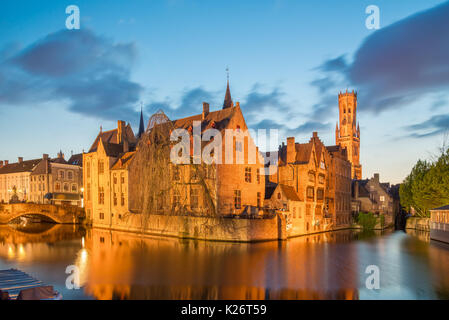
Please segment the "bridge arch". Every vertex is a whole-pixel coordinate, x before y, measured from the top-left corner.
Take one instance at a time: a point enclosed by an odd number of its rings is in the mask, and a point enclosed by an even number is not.
[[[62,206],[50,204],[17,203],[15,204],[0,204],[0,224],[5,224],[21,216],[39,215],[52,220],[56,223],[77,223],[80,217],[84,216],[84,212],[82,208],[71,206]]]

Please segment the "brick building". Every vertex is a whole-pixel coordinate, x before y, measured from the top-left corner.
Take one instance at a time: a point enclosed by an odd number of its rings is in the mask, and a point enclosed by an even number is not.
[[[30,178],[30,192],[29,201],[36,203],[71,204],[71,205],[82,206],[82,188],[83,184],[82,175],[82,154],[72,155],[69,160],[65,160],[63,152],[59,152],[56,158],[49,158],[48,154],[44,154],[40,162],[35,167],[31,173]]]
[[[356,214],[359,212],[371,212],[378,216],[382,214],[385,218],[385,226],[393,225],[395,216],[397,212],[397,207],[395,200],[391,191],[389,183],[381,183],[378,172],[372,178],[361,180],[353,180],[352,185],[352,211]]]
[[[340,145],[342,148],[346,148],[348,160],[351,162],[351,175],[352,179],[362,179],[362,167],[360,163],[360,130],[359,125],[356,121],[357,111],[357,93],[353,91],[351,92],[339,93],[338,97],[339,107],[339,122],[337,122],[335,133],[336,139],[336,145]]]

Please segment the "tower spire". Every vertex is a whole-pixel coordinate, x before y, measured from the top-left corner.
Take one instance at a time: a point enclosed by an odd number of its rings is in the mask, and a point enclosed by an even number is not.
[[[143,104],[141,101],[141,110],[140,117],[139,130],[137,135],[137,139],[138,137],[139,139],[144,132],[144,128],[143,111]]]
[[[230,91],[229,82],[229,69],[227,66],[226,70],[227,74],[227,87],[225,96],[223,105],[223,109],[230,108],[233,106],[233,103]]]

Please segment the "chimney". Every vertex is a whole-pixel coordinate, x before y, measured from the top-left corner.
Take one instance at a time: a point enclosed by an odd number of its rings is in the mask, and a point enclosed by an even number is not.
[[[18,157],[18,163],[22,163],[23,161],[23,157]]]
[[[3,160],[0,160],[0,168],[3,167],[3,162],[4,164]]]
[[[296,150],[295,149],[295,138],[293,137],[288,137],[287,140],[287,163],[291,163],[295,161]]]
[[[379,180],[379,173],[375,173],[374,176],[374,181],[379,182],[377,183],[381,182]]]
[[[202,116],[202,120],[204,120],[209,113],[209,103],[205,102],[203,102],[203,109]]]
[[[238,108],[240,107],[240,103],[238,102],[237,101],[235,107],[239,107]]]
[[[9,164],[9,160],[5,160],[5,166]]]
[[[121,144],[123,142],[125,133],[125,122],[121,120],[118,120],[117,129],[118,129],[117,134],[117,139],[119,144]]]
[[[313,132],[313,138],[317,138],[318,137],[318,133],[317,132]]]
[[[126,139],[124,139],[123,144],[123,152],[129,152],[129,147],[128,140]]]
[[[48,160],[49,155],[47,154],[43,154],[43,157],[42,155],[43,160]]]

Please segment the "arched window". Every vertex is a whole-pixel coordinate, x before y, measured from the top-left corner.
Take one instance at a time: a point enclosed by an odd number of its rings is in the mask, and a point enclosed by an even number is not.
[[[64,183],[63,188],[64,192],[69,192],[69,184],[68,183]]]
[[[68,175],[68,180],[72,180],[73,178],[73,172],[72,171],[68,171],[67,177]]]
[[[55,185],[55,191],[60,191],[61,190],[61,186],[59,182],[56,182]]]
[[[59,173],[59,178],[62,180],[64,180],[65,176],[64,171],[60,170]]]
[[[77,192],[77,185],[76,184],[72,184],[71,192],[72,191],[73,192]]]

